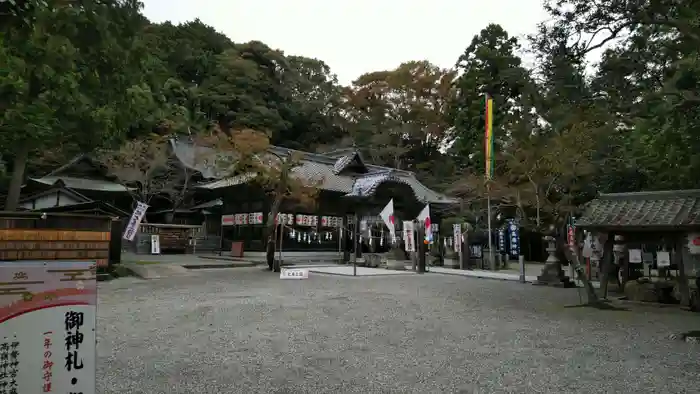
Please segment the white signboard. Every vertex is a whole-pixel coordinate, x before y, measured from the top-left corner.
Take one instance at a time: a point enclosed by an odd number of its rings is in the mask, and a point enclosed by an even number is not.
[[[403,235],[405,243],[405,250],[408,252],[415,252],[416,250],[414,232],[414,223],[411,221],[403,221]]]
[[[235,224],[235,216],[233,215],[222,215],[221,220],[222,227],[223,226],[230,226]]]
[[[688,242],[687,246],[688,250],[691,255],[695,255],[700,254],[700,233],[691,233],[689,234],[688,235]]]
[[[629,255],[629,263],[642,263],[642,250],[640,249],[629,249],[628,253]]]
[[[461,241],[460,243],[461,237],[461,225],[458,223],[454,224],[453,225],[453,231],[454,247],[454,251],[458,253],[461,249]]]
[[[659,251],[656,256],[657,260],[657,267],[669,267],[671,264],[670,257],[670,253],[666,251]]]
[[[132,214],[124,233],[123,238],[132,242],[138,230],[138,228],[145,215],[148,205],[139,201],[136,208]]]
[[[308,279],[309,275],[309,269],[304,269],[282,268],[280,274],[280,279]]]
[[[154,254],[160,254],[160,240],[159,235],[155,234],[151,235],[151,253]]]
[[[52,261],[48,262],[0,262],[0,277],[4,278],[0,286],[0,359],[3,366],[0,372],[0,393],[73,393],[94,394],[96,390],[95,382],[96,334],[95,330],[97,294],[95,262],[74,262]]]
[[[584,242],[582,250],[582,253],[583,257],[588,258],[592,257],[593,249],[593,237],[592,233],[587,233]]]

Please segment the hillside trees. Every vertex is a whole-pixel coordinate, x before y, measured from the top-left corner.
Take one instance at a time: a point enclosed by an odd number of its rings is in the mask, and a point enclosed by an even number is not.
[[[0,63],[5,65],[0,72],[0,145],[9,159],[12,174],[5,209],[12,210],[16,209],[27,164],[39,157],[43,148],[61,146],[66,150],[77,149],[90,149],[118,139],[131,125],[133,100],[138,100],[132,89],[142,81],[142,67],[146,55],[137,36],[145,21],[139,13],[140,3],[133,1],[109,1],[78,6],[71,3],[48,0],[45,5],[36,5],[24,14],[29,23],[3,24],[0,28]]]
[[[454,77],[454,73],[425,61],[406,62],[393,70],[373,72],[360,76],[346,92],[346,118],[350,123],[350,137],[372,163],[419,172],[438,171],[446,158],[439,151],[444,145],[450,125],[444,114],[453,93],[452,81]],[[430,163],[432,167],[426,167]]]
[[[549,1],[547,7],[554,20],[549,24],[542,24],[536,44],[541,49],[558,45],[566,48],[575,62],[581,62],[584,55],[598,49],[606,49],[593,79],[595,101],[608,115],[609,126],[617,132],[608,136],[607,145],[613,149],[601,149],[601,153],[609,157],[604,164],[608,174],[601,174],[598,184],[602,190],[620,191],[625,190],[691,188],[698,186],[698,160],[694,153],[698,147],[698,99],[694,87],[700,76],[698,61],[698,44],[700,40],[700,12],[694,4],[664,0],[649,2],[621,0],[591,4],[576,0]]]

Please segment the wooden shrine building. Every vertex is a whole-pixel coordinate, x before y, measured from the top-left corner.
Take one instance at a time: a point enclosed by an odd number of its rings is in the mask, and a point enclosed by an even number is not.
[[[320,192],[314,208],[301,206],[288,201],[283,202],[278,218],[283,236],[283,250],[288,251],[340,251],[341,245],[339,240],[344,233],[352,234],[355,228],[350,219],[356,214],[368,225],[366,231],[372,235],[371,239],[378,244],[387,245],[388,236],[377,216],[383,207],[393,198],[396,220],[412,220],[426,204],[431,204],[436,214],[441,207],[456,203],[456,201],[423,185],[416,177],[414,173],[365,163],[360,153],[352,149],[326,154],[302,152],[280,147],[270,147],[271,153],[280,157],[290,155],[301,157],[300,165],[293,170],[295,176],[311,180],[320,180]],[[210,222],[204,226],[211,232],[219,222],[225,250],[231,241],[242,241],[246,251],[264,251],[263,235],[271,203],[269,198],[246,183],[245,176],[223,177],[197,185],[197,189],[211,197],[211,202],[198,205],[208,211]],[[189,143],[180,141],[174,144],[174,151],[186,161],[195,156],[195,147]]]
[[[576,220],[576,228],[588,232],[593,240],[587,247],[593,246],[592,251],[584,252],[584,256],[593,254],[594,259],[608,264],[612,269],[607,276],[614,282],[618,282],[624,285],[627,281],[645,277],[652,281],[667,281],[674,277],[673,282],[689,284],[691,288],[695,288],[695,279],[700,277],[700,190],[678,190],[628,193],[602,194],[586,205],[582,217]]]
[[[352,227],[347,218],[357,214],[368,227],[374,241],[384,245],[388,236],[376,216],[393,197],[397,222],[414,219],[425,204],[430,204],[434,223],[438,222],[439,209],[456,201],[427,187],[418,180],[413,172],[372,165],[365,162],[359,152],[351,149],[325,154],[303,152],[272,146],[269,153],[277,156],[294,155],[302,158],[300,165],[293,170],[296,177],[320,180],[320,191],[315,207],[303,207],[284,201],[278,218],[283,235],[283,250],[288,251],[339,251],[340,245],[339,238]],[[246,252],[261,252],[264,248],[263,235],[271,201],[262,191],[246,183],[246,177],[225,175],[201,158],[202,150],[208,150],[189,141],[172,139],[170,143],[173,161],[195,174],[186,205],[175,209],[164,201],[156,200],[148,210],[141,234],[137,238],[132,249],[138,253],[148,253],[151,235],[177,230],[182,238],[172,249],[176,252],[192,252],[217,249],[230,250],[232,242],[240,242]],[[80,155],[65,165],[42,177],[29,179],[23,189],[22,208],[31,211],[91,212],[127,219],[135,205],[127,189],[108,174],[106,169],[88,155]]]

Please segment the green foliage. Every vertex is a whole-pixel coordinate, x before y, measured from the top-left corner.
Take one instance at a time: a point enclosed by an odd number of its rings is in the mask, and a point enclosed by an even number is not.
[[[450,151],[456,158],[463,169],[468,166],[475,169],[484,169],[485,96],[491,96],[494,101],[494,118],[493,125],[497,139],[494,144],[497,151],[502,143],[500,139],[510,120],[522,116],[521,111],[516,104],[527,94],[530,81],[521,60],[516,53],[519,48],[518,39],[511,37],[500,25],[490,24],[474,37],[469,45],[459,59],[456,65],[461,74],[455,83],[456,90],[448,115],[454,127],[453,134],[454,141]]]
[[[451,170],[449,163],[441,153],[440,149],[448,133],[450,124],[444,115],[453,93],[452,81],[454,77],[453,71],[443,69],[426,61],[414,61],[402,64],[394,70],[373,72],[360,76],[346,92],[346,109],[349,133],[352,140],[372,163],[407,170],[430,172],[434,175],[452,175],[439,170]],[[438,164],[429,167],[429,163]]]
[[[699,187],[700,112],[697,86],[700,81],[700,12],[693,2],[615,0],[593,3],[577,0],[550,0],[545,3],[549,17],[526,42],[519,41],[498,25],[490,24],[473,37],[451,71],[425,61],[408,61],[394,69],[371,72],[357,78],[350,87],[341,87],[328,65],[319,59],[287,55],[260,42],[237,43],[198,20],[179,25],[149,23],[140,13],[140,2],[129,0],[75,3],[56,0],[0,1],[0,151],[9,174],[24,149],[28,152],[28,172],[37,173],[45,161],[54,162],[78,152],[119,146],[147,135],[209,135],[212,131],[251,130],[267,134],[270,143],[303,150],[346,148],[354,144],[371,163],[415,171],[428,186],[453,192],[463,200],[461,216],[485,223],[483,170],[484,96],[493,96],[496,163],[496,178],[487,186],[496,211],[536,226],[563,219],[597,193]],[[591,65],[585,55],[596,49],[605,49],[600,62]],[[528,49],[536,61],[535,67],[525,67],[519,54]],[[12,184],[20,187],[23,173]]]
[[[548,9],[554,20],[549,24],[542,24],[539,33],[533,41],[541,54],[567,51],[569,63],[584,66],[584,55],[596,49],[607,47],[595,74],[588,84],[588,92],[577,95],[589,98],[588,105],[578,105],[588,109],[587,117],[607,125],[607,133],[598,136],[600,144],[596,158],[605,171],[598,175],[596,185],[599,191],[628,191],[656,189],[696,188],[700,186],[698,176],[700,162],[695,155],[700,143],[697,137],[699,131],[697,83],[700,79],[699,47],[700,43],[700,11],[693,2],[677,2],[669,0],[642,2],[627,0],[593,3],[576,0],[548,1]]]

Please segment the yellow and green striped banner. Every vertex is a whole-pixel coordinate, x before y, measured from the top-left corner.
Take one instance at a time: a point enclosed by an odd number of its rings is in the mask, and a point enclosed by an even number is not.
[[[493,99],[486,95],[485,120],[485,176],[487,180],[491,180],[493,176],[494,166],[493,141]]]

